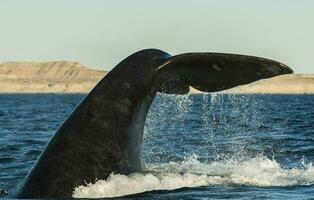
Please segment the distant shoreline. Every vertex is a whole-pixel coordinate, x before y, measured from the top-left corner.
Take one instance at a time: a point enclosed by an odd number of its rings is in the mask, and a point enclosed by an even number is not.
[[[89,68],[77,62],[61,61],[57,61],[55,62],[7,62],[0,64],[0,94],[86,94],[108,73],[105,71],[97,70]],[[301,74],[292,74],[275,77],[270,79],[261,80],[251,84],[238,87],[228,90],[217,93],[246,94],[306,94],[310,95],[314,94],[314,74],[303,75]],[[191,87],[190,94],[200,93],[201,92]]]

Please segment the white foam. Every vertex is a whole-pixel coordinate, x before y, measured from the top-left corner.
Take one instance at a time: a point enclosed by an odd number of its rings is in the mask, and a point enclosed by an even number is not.
[[[95,184],[90,183],[84,186],[80,186],[74,189],[73,198],[94,198],[115,197],[139,193],[156,190],[172,190],[185,187],[196,187],[214,185],[243,185],[263,187],[273,186],[314,185],[314,167],[310,164],[303,164],[301,168],[284,169],[274,160],[263,156],[259,156],[243,161],[238,161],[233,159],[225,161],[214,162],[209,164],[200,163],[195,155],[180,163],[171,162],[167,164],[148,166],[149,172],[137,173],[129,175],[111,174],[107,180],[98,180]]]

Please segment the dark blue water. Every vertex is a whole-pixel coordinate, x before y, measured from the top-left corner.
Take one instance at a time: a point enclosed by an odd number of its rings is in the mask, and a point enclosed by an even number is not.
[[[106,195],[101,193],[96,195],[105,196],[122,196],[118,194],[132,194],[122,199],[226,199],[314,199],[314,167],[312,163],[314,159],[314,95],[220,95],[201,94],[187,96],[161,95],[157,96],[150,110],[146,123],[143,148],[143,156],[149,172],[130,176],[119,177],[114,175],[111,180],[94,184],[83,189],[93,194],[98,193],[91,189],[96,185],[103,187],[115,180],[115,186],[128,185],[128,191],[121,190]],[[48,141],[60,124],[80,101],[85,95],[15,95],[0,95],[0,192],[3,198],[9,198],[32,166]],[[10,194],[5,195],[6,191]]]

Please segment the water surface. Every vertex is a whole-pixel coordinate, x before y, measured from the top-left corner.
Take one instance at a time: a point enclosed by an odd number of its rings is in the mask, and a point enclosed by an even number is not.
[[[114,174],[107,180],[100,180],[94,183],[76,188],[74,197],[112,197],[123,196],[122,199],[134,198],[139,199],[245,199],[312,199],[314,195],[314,168],[311,164],[314,160],[314,95],[233,95],[211,94],[186,95],[180,96],[159,94],[155,99],[150,111],[146,122],[142,154],[147,166],[147,171],[133,174],[129,176]],[[1,195],[5,198],[10,198],[29,170],[55,131],[73,109],[82,99],[85,95],[0,95],[0,189],[10,192],[8,196]]]

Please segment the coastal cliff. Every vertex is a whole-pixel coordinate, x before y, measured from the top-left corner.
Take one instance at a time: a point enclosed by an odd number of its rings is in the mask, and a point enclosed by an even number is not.
[[[99,70],[95,70],[87,67],[77,62],[61,61],[55,62],[7,62],[0,64],[0,93],[88,93],[107,72]],[[238,87],[224,92],[231,93],[267,93],[290,94],[314,94],[314,75],[308,75],[292,74],[290,75],[285,75],[265,80],[263,80],[247,85]],[[200,92],[192,88],[190,92],[195,93]]]
[[[232,89],[231,91],[237,93],[268,93],[277,94],[275,93],[282,94],[314,94],[314,75],[289,74],[291,75],[284,75],[276,77],[269,79],[258,81],[254,83]]]
[[[85,93],[89,92],[106,73],[103,71],[91,69],[77,62],[61,61],[56,62],[5,62],[0,65],[0,93]]]

